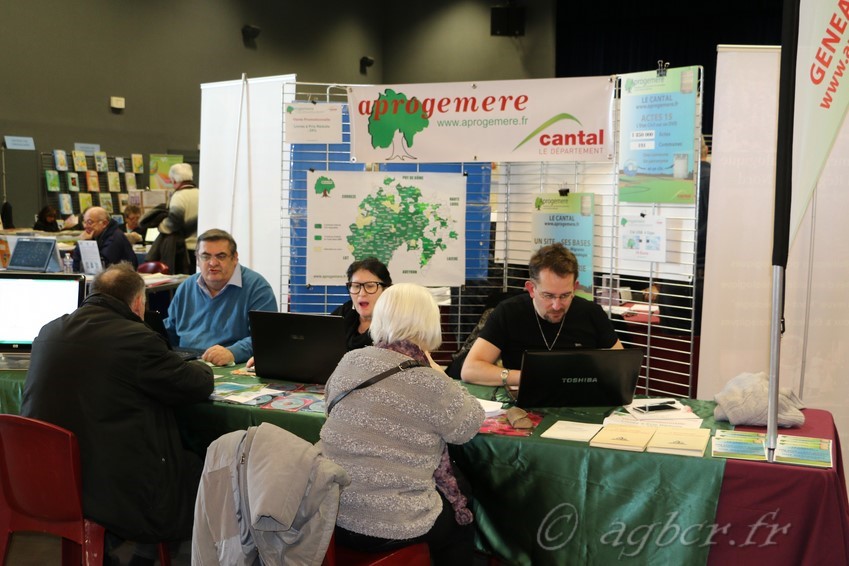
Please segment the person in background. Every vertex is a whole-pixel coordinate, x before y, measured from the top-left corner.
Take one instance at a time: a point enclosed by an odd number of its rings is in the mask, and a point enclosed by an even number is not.
[[[171,351],[162,336],[143,323],[146,297],[145,282],[128,263],[112,265],[93,278],[92,291],[78,309],[45,325],[34,340],[21,402],[21,415],[50,422],[74,432],[79,445],[82,474],[82,504],[84,516],[106,527],[111,546],[117,546],[121,539],[139,542],[132,564],[152,563],[156,550],[155,543],[190,539],[194,504],[202,467],[200,458],[184,449],[173,410],[176,406],[205,401],[213,391],[213,373],[205,363],[187,362]]]
[[[556,350],[578,348],[623,348],[610,321],[600,305],[574,295],[579,266],[575,255],[560,243],[543,246],[535,252],[529,262],[529,279],[525,284],[526,293],[504,300],[492,311],[478,337],[468,353],[461,371],[461,378],[468,383],[503,386],[519,384],[522,358],[525,350],[534,349]],[[502,359],[502,367],[495,364]]]
[[[75,215],[71,214],[65,219],[62,227],[60,227],[58,221],[59,214],[55,207],[48,205],[39,210],[33,230],[49,232],[59,232],[62,230],[72,230],[77,229],[78,219]]]
[[[210,363],[221,366],[245,362],[252,354],[252,344],[248,314],[250,310],[277,311],[277,302],[270,285],[259,273],[239,264],[236,242],[228,232],[217,229],[211,229],[198,236],[197,262],[201,272],[192,275],[180,284],[169,306],[165,326],[173,346],[203,350],[202,359]]]
[[[694,287],[694,317],[693,327],[696,333],[700,334],[702,315],[704,283],[706,248],[708,233],[708,217],[710,188],[711,156],[705,139],[703,135],[701,139],[700,162],[700,169],[698,185],[699,190],[698,199],[697,232],[696,275]]]
[[[193,181],[193,169],[189,163],[179,163],[172,166],[169,171],[169,177],[175,189],[169,203],[168,214],[160,223],[158,227],[161,234],[176,234],[184,240],[189,259],[189,265],[184,269],[180,266],[175,266],[175,273],[194,273],[195,259],[197,241],[199,190]]]
[[[129,205],[124,208],[122,213],[124,220],[124,224],[120,226],[121,230],[126,234],[128,240],[133,244],[140,244],[144,239],[145,234],[139,223],[141,216],[141,209],[135,205]]]
[[[387,266],[373,256],[351,263],[346,272],[347,281],[346,286],[350,295],[351,299],[335,309],[331,314],[344,317],[347,331],[347,349],[351,350],[368,346],[373,344],[369,331],[375,304],[381,293],[392,285],[392,280]]]
[[[357,550],[379,552],[421,541],[427,542],[434,564],[472,564],[474,551],[473,516],[467,507],[466,484],[448,458],[447,443],[464,444],[477,433],[485,417],[481,404],[461,386],[442,372],[432,368],[427,353],[441,344],[440,312],[431,294],[425,287],[409,283],[401,283],[384,290],[374,308],[370,329],[375,345],[349,351],[342,359],[326,384],[327,419],[321,430],[319,448],[350,475],[351,484],[342,490],[335,534],[340,544]],[[416,364],[346,396],[330,406],[335,400],[371,378],[413,360]]]
[[[80,236],[80,240],[93,240],[97,242],[101,260],[104,268],[125,261],[131,263],[135,270],[138,266],[138,260],[130,242],[120,229],[118,223],[110,216],[106,210],[100,207],[90,207],[83,213],[83,223],[84,231]],[[74,272],[81,272],[81,257],[79,245],[76,245],[72,255]]]

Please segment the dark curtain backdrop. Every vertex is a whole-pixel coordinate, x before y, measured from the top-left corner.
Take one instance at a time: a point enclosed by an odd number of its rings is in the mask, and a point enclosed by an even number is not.
[[[671,67],[701,65],[704,69],[703,133],[712,135],[717,46],[721,44],[748,45],[781,45],[782,0],[714,0],[710,2],[690,2],[686,0],[606,1],[580,1],[558,0],[556,16],[556,77],[593,76],[644,71],[656,69],[658,59],[669,62]]]

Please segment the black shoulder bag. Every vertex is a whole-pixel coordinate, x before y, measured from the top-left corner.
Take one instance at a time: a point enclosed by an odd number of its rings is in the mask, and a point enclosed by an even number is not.
[[[353,391],[367,387],[372,385],[396,373],[412,367],[417,367],[422,365],[415,360],[407,360],[397,366],[383,372],[365,381],[353,388],[336,396],[327,406],[327,414],[329,415],[335,405]]]

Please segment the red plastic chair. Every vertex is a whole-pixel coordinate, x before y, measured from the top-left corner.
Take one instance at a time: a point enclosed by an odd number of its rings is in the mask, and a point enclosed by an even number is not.
[[[167,264],[157,261],[149,261],[140,264],[137,269],[137,273],[142,273],[153,274],[155,273],[170,274],[170,270]]]
[[[0,417],[0,564],[5,564],[9,541],[13,532],[40,532],[62,537],[62,565],[99,566],[103,564],[105,531],[104,527],[83,517],[81,498],[81,471],[78,446],[75,435],[66,429],[39,420],[3,413]],[[170,558],[166,543],[159,544],[159,559],[162,566],[170,566]]]
[[[326,554],[321,566],[431,566],[428,544],[424,543],[416,543],[387,552],[381,553],[366,553],[353,550],[336,544],[335,533],[332,537]]]

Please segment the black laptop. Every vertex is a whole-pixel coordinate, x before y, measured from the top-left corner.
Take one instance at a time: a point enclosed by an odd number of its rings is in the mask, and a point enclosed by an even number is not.
[[[556,351],[526,351],[523,357],[520,385],[515,403],[520,407],[610,407],[628,404],[632,401],[643,360],[643,352],[639,349],[573,349]]]
[[[346,334],[343,317],[338,316],[283,312],[249,311],[256,375],[265,379],[280,380],[308,383],[324,384],[346,352]]]

